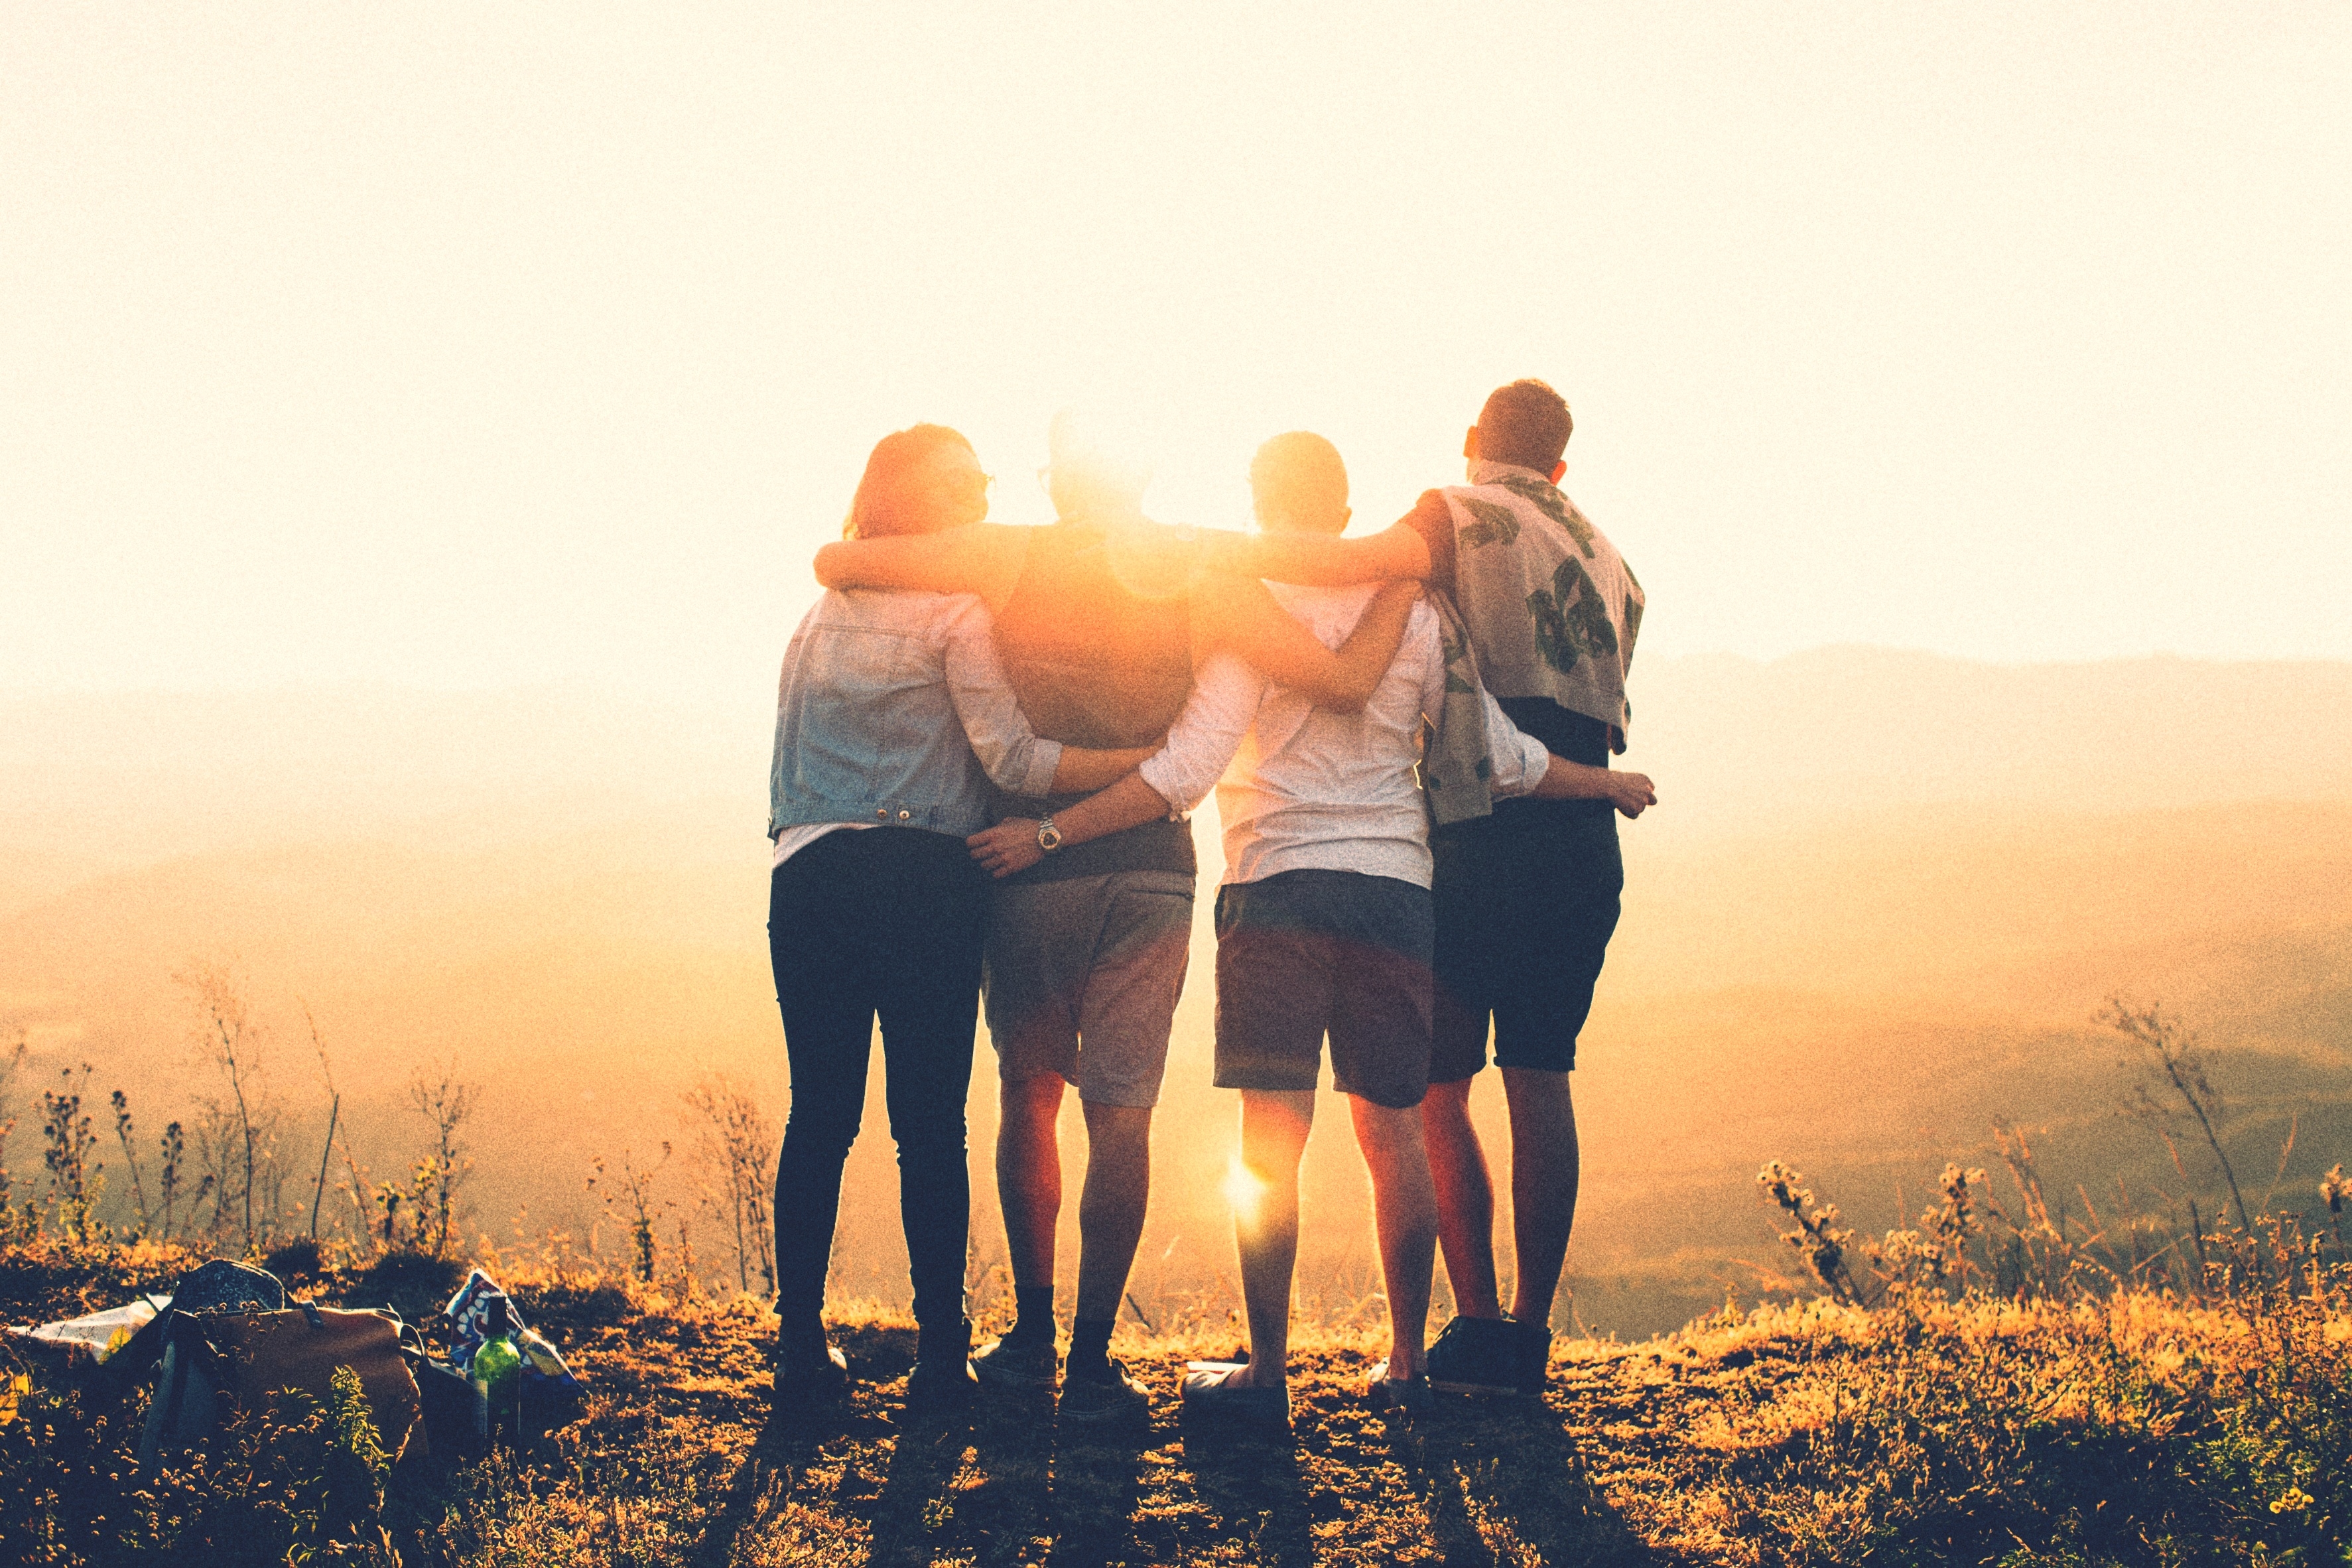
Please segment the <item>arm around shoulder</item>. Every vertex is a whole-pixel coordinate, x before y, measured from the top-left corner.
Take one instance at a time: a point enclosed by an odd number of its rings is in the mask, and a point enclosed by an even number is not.
[[[838,589],[857,588],[976,594],[993,609],[1002,607],[1016,584],[1026,545],[1026,530],[1003,525],[977,523],[932,533],[843,541],[824,545],[815,553],[814,573],[823,586]]]
[[[1217,552],[1219,567],[1242,575],[1303,585],[1339,586],[1402,578],[1425,579],[1431,572],[1430,552],[1423,537],[1409,521],[1401,521],[1378,533],[1357,538],[1286,531],[1269,531],[1241,538]]]
[[[1193,595],[1195,639],[1203,650],[1233,653],[1269,679],[1295,690],[1320,707],[1338,712],[1360,711],[1392,663],[1421,587],[1415,581],[1392,581],[1383,585],[1338,652],[1327,648],[1276,602],[1262,582],[1239,578],[1212,578]]]

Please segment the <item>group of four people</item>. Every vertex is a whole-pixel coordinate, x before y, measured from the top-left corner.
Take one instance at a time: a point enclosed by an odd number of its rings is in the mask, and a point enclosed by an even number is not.
[[[1371,1177],[1392,1344],[1369,1391],[1378,1404],[1418,1405],[1433,1386],[1505,1391],[1540,1386],[1580,1172],[1568,1075],[1617,912],[1622,877],[1613,820],[1654,803],[1649,779],[1608,767],[1629,721],[1623,688],[1643,598],[1615,549],[1558,489],[1570,416],[1551,387],[1524,380],[1493,393],[1465,442],[1469,484],[1429,492],[1396,527],[1351,541],[1345,468],[1329,442],[1302,431],[1268,440],[1251,467],[1256,535],[1167,528],[1141,514],[1148,471],[1064,416],[1050,433],[1052,526],[987,525],[987,478],[963,437],[935,425],[897,432],[874,448],[841,542],[817,555],[825,594],[796,631],[784,660],[771,783],[771,942],[793,1088],[776,1185],[780,1402],[824,1399],[846,1376],[821,1316],[844,1161],[857,1131],[877,1016],[919,1338],[910,1398],[954,1397],[978,1382],[1059,1387],[1063,1418],[1087,1422],[1143,1414],[1150,1395],[1107,1351],[1149,1204],[1150,1124],[1188,958],[1196,868],[1187,812],[1217,789],[1227,868],[1217,899],[1215,1084],[1242,1091],[1242,1159],[1261,1196],[1236,1222],[1252,1358],[1188,1378],[1186,1404],[1281,1421],[1299,1168],[1325,1038]],[[1006,1336],[972,1354],[962,1294],[970,1207],[963,1111],[982,994],[1002,1080],[996,1164],[1018,1312]],[[1517,1284],[1507,1314],[1496,1282],[1490,1177],[1467,1106],[1491,1037],[1509,1101]],[[1076,1086],[1088,1137],[1075,1312],[1066,1357],[1054,1321],[1060,1107]],[[1459,1315],[1423,1355],[1433,1256],[1442,1244]]]

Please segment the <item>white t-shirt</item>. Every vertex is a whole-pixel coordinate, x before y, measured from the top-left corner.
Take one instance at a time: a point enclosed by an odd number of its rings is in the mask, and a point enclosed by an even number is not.
[[[862,830],[877,826],[871,821],[845,822],[800,825],[782,829],[773,842],[772,870],[824,836],[837,830]]]
[[[1250,882],[1301,868],[1346,870],[1431,885],[1428,818],[1418,779],[1423,713],[1437,713],[1446,674],[1435,613],[1423,602],[1413,606],[1398,654],[1360,713],[1340,714],[1320,709],[1230,655],[1215,655],[1202,665],[1192,699],[1171,729],[1165,747],[1139,769],[1145,781],[1177,810],[1189,810],[1214,786],[1223,817],[1227,883]],[[1377,591],[1377,587],[1310,588],[1268,584],[1278,601],[1328,648],[1341,647]],[[1542,778],[1550,760],[1543,745],[1517,730],[1484,692],[1494,795],[1526,795]]]

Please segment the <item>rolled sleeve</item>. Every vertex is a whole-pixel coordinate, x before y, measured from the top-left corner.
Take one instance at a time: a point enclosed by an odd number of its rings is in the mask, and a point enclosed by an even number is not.
[[[1539,741],[1517,729],[1494,699],[1482,686],[1480,694],[1484,708],[1490,767],[1490,791],[1496,797],[1513,797],[1530,794],[1541,781],[1549,768],[1550,753]]]
[[[1172,813],[1188,812],[1210,793],[1232,762],[1255,714],[1264,692],[1264,681],[1246,664],[1229,654],[1217,654],[1202,664],[1192,694],[1169,731],[1161,749],[1138,769],[1144,782],[1170,804]]]
[[[999,660],[992,640],[992,619],[978,597],[961,594],[950,599],[940,627],[950,699],[971,748],[990,778],[1000,787],[1015,795],[1040,796],[1048,794],[1062,757],[1062,743],[1038,737],[1030,726]]]

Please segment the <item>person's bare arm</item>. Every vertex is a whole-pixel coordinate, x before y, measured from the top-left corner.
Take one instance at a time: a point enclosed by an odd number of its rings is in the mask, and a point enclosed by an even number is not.
[[[1098,750],[1065,745],[1052,781],[1053,794],[1087,793],[1100,790],[1134,771],[1160,749],[1157,746]]]
[[[1657,803],[1653,781],[1644,774],[1572,763],[1553,753],[1544,774],[1529,793],[1537,798],[1585,798],[1606,799],[1627,818],[1638,817],[1645,808]]]
[[[1247,535],[1220,531],[1213,539],[1208,558],[1218,570],[1253,578],[1306,585],[1345,585],[1402,578],[1427,580],[1433,567],[1426,540],[1408,522],[1401,521],[1376,534],[1353,538],[1286,531],[1268,531]]]
[[[1138,764],[1138,771],[1054,817],[1064,846],[1110,834],[1192,808],[1209,792],[1231,763],[1253,721],[1264,692],[1264,679],[1231,657],[1220,656],[1203,665],[1192,693],[1160,748]],[[999,878],[1027,868],[1043,858],[1035,819],[1010,818],[967,838],[972,856]]]
[[[1054,816],[1064,847],[1116,833],[1170,814],[1170,804],[1132,771],[1117,783],[1066,811]],[[998,879],[1035,865],[1044,854],[1036,840],[1036,819],[1009,818],[967,839],[972,857]]]
[[[1349,638],[1337,652],[1325,647],[1255,579],[1210,575],[1202,579],[1192,598],[1195,648],[1203,653],[1223,651],[1237,656],[1268,679],[1293,689],[1325,710],[1344,713],[1360,711],[1392,663],[1421,585],[1410,580],[1386,583],[1367,607]]]
[[[982,522],[933,533],[835,542],[819,548],[814,561],[816,579],[827,588],[858,588],[977,594],[993,612],[1008,602],[1017,583],[1026,550],[1026,529]]]
[[[1648,775],[1574,763],[1552,753],[1514,724],[1491,694],[1482,689],[1479,693],[1484,708],[1492,789],[1496,799],[1524,795],[1550,799],[1585,798],[1605,799],[1628,818],[1636,817],[1657,800]],[[1443,689],[1424,693],[1425,711],[1433,711]]]

